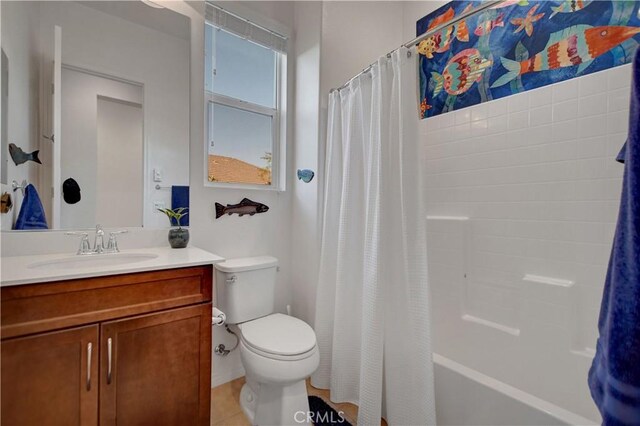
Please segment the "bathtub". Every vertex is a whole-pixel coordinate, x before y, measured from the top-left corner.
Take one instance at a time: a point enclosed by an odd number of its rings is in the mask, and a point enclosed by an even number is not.
[[[515,426],[524,425],[593,425],[597,423],[520,390],[453,361],[438,354],[434,354],[435,393],[437,425],[477,426],[484,425],[498,426],[503,425]]]

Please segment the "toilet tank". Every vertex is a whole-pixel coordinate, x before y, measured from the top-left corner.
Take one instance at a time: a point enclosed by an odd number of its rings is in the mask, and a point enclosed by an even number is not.
[[[216,297],[213,304],[225,314],[227,323],[236,324],[268,315],[274,312],[274,302],[276,275],[278,262],[276,258],[268,256],[230,259],[215,265],[216,271]]]

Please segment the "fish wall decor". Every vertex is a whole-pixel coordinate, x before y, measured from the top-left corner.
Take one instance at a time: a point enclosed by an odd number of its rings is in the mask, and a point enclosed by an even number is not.
[[[218,219],[225,215],[237,214],[241,217],[245,215],[252,216],[259,213],[265,213],[270,209],[267,205],[253,201],[245,197],[239,204],[230,204],[224,205],[216,202],[215,207],[216,219]]]
[[[543,1],[508,0],[440,31],[419,44],[420,105],[419,112],[421,118],[427,118],[540,87],[630,63],[640,43],[640,1],[610,0],[565,0]],[[418,21],[416,27],[418,35],[453,19],[479,3],[471,0],[456,0],[448,3]]]
[[[312,170],[308,169],[298,169],[297,171],[297,175],[298,179],[304,181],[302,182],[308,183],[312,181],[314,177],[315,173]]]
[[[8,147],[10,155],[16,166],[24,163],[28,161],[32,161],[39,164],[43,164],[38,157],[39,153],[39,150],[36,150],[31,153],[24,152],[21,148],[11,142]]]
[[[11,195],[7,192],[4,192],[0,197],[0,213],[4,214],[9,212],[13,206],[12,199]]]

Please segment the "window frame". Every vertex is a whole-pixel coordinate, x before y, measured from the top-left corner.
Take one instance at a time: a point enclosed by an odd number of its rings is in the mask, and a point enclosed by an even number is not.
[[[287,52],[282,52],[270,48],[276,56],[275,65],[275,108],[268,107],[228,96],[215,93],[204,89],[204,187],[242,189],[284,192],[286,188],[286,167],[282,167],[286,164],[286,146],[287,142],[286,131],[287,68],[287,60],[289,44],[287,39]],[[242,111],[264,115],[272,118],[272,141],[271,185],[209,181],[209,146],[212,139],[209,108],[209,104],[216,104],[231,108],[238,109]],[[209,22],[205,22],[205,25],[210,25],[216,30],[227,31]]]

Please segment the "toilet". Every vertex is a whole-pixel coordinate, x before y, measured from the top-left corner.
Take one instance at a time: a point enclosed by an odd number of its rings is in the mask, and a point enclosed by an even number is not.
[[[297,425],[307,423],[309,409],[305,379],[315,371],[319,364],[319,355],[314,330],[303,321],[288,315],[275,312],[274,298],[278,259],[268,256],[232,259],[216,264],[216,306],[226,314],[226,320],[239,335],[239,347],[241,358],[246,374],[246,382],[241,390],[240,403],[244,413],[253,425]]]

